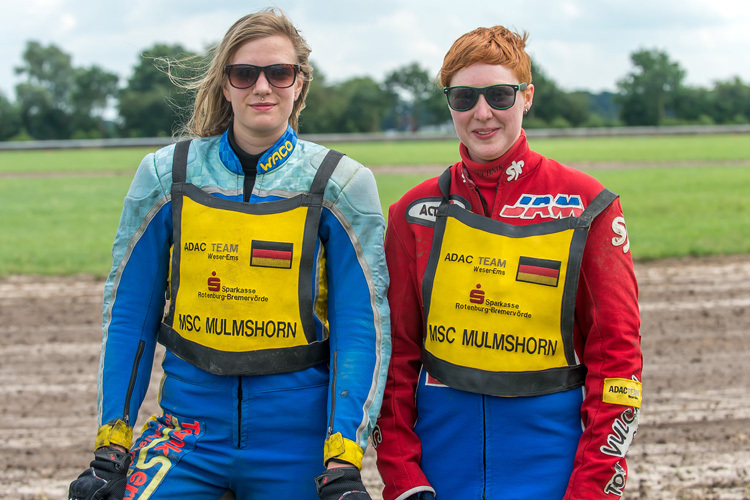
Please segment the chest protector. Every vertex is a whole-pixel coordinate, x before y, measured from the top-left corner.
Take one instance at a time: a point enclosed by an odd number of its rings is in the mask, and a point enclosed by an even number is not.
[[[325,186],[343,154],[331,150],[321,164],[308,192],[287,199],[260,203],[248,203],[226,200],[209,194],[186,181],[186,167],[189,142],[177,143],[173,164],[172,204],[173,216],[173,247],[169,309],[159,331],[159,341],[179,357],[206,371],[221,375],[256,375],[297,371],[328,361],[329,351],[326,324],[323,324],[323,340],[317,340],[314,315],[315,299],[322,299],[323,291],[313,292],[315,280],[324,280],[322,262],[315,266],[317,239]],[[321,276],[313,276],[315,268]]]
[[[438,209],[432,246],[423,281],[425,332],[421,360],[429,373],[444,384],[464,391],[499,396],[528,396],[554,393],[579,387],[584,383],[585,367],[577,361],[573,344],[574,309],[581,262],[588,231],[594,218],[617,198],[615,194],[605,188],[578,217],[567,217],[525,226],[515,226],[476,214],[448,202],[451,172],[447,169],[438,181],[444,197]]]

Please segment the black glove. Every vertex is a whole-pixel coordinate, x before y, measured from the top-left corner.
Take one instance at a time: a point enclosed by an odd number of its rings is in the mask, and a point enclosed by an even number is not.
[[[371,500],[370,496],[367,492],[362,482],[360,472],[356,467],[343,467],[339,468],[329,469],[315,479],[318,495],[323,500]]]
[[[128,468],[131,460],[129,453],[125,453],[110,447],[103,447],[94,452],[95,458],[90,464],[90,468],[81,473],[76,480],[70,484],[68,496],[69,500],[122,500],[125,492]]]

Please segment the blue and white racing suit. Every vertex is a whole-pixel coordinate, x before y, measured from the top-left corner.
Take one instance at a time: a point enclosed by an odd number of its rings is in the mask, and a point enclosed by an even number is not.
[[[361,467],[362,456],[379,411],[390,354],[390,322],[386,294],[388,278],[383,249],[384,222],[372,172],[344,156],[326,184],[318,229],[311,292],[316,300],[312,321],[317,342],[328,338],[331,357],[324,362],[295,371],[246,375],[215,374],[200,368],[167,350],[162,365],[164,373],[158,398],[164,415],[149,419],[136,443],[131,443],[132,429],[148,388],[156,343],[168,303],[174,252],[172,171],[174,144],[144,157],[127,194],[113,249],[113,266],[106,282],[104,294],[103,335],[98,388],[99,429],[95,447],[118,444],[133,449],[125,498],[217,498],[228,488],[240,499],[317,498],[313,478],[324,470],[324,463],[333,457]],[[320,145],[298,139],[292,127],[260,158],[250,204],[288,199],[309,191],[313,178],[328,150]],[[215,197],[242,205],[244,172],[225,134],[191,141],[187,157],[186,182]]]

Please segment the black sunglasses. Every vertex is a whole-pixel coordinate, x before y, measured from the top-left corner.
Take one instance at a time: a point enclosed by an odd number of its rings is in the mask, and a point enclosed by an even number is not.
[[[273,86],[279,88],[286,88],[290,87],[295,83],[297,74],[300,70],[300,66],[295,64],[276,64],[265,66],[259,66],[247,64],[232,64],[224,66],[224,72],[228,77],[230,85],[238,89],[246,89],[254,85],[263,71],[268,82]]]
[[[448,101],[449,106],[456,111],[467,111],[473,108],[476,104],[480,95],[484,95],[487,103],[493,108],[499,110],[507,109],[513,106],[515,102],[517,91],[524,91],[528,87],[527,83],[519,84],[500,84],[479,88],[475,87],[463,86],[446,87],[443,89]]]

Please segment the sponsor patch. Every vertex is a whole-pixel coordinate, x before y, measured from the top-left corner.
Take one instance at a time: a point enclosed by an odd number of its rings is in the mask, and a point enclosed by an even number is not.
[[[606,444],[600,447],[600,451],[605,454],[611,456],[624,458],[635,436],[638,426],[640,409],[631,407],[627,407],[613,422],[611,427],[613,431],[606,437]]]
[[[373,448],[377,449],[378,445],[382,442],[383,438],[382,437],[382,433],[380,428],[378,424],[374,428],[370,437]]]
[[[604,383],[603,397],[602,399],[604,403],[616,404],[626,406],[632,406],[637,408],[641,408],[641,395],[642,385],[639,381],[620,378],[605,378]]]
[[[293,253],[293,243],[276,242],[257,240],[253,240],[252,242],[250,266],[290,269],[291,268]]]
[[[272,148],[267,151],[263,155],[259,160],[257,168],[259,173],[269,172],[283,164],[295,148],[297,142],[297,138],[290,126],[285,133]]]
[[[611,494],[621,497],[624,493],[624,489],[627,476],[627,472],[624,467],[618,462],[614,464],[614,473],[610,480],[604,489],[604,493]]]
[[[171,468],[178,464],[183,457],[194,450],[197,442],[204,434],[204,425],[197,421],[187,421],[179,422],[177,418],[169,413],[159,417],[152,417],[147,421],[135,446],[131,452],[132,464],[123,496],[124,500],[131,500],[135,498],[144,499],[150,498]]]
[[[556,287],[558,286],[561,262],[551,260],[520,256],[519,263],[516,279],[518,281]]]
[[[559,193],[555,195],[549,194],[536,195],[530,194],[522,194],[514,205],[506,205],[501,209],[500,216],[508,218],[535,219],[536,217],[544,219],[560,219],[568,217],[578,217],[584,212],[584,207],[580,196]]]
[[[436,221],[436,216],[438,208],[442,200],[442,197],[428,197],[415,200],[407,206],[405,217],[407,222],[432,227]],[[470,210],[470,205],[468,201],[462,197],[455,195],[450,195],[450,202],[455,204],[467,210]]]
[[[624,218],[620,216],[613,219],[611,227],[613,231],[617,236],[612,238],[611,243],[612,241],[613,246],[617,247],[621,246],[623,253],[628,253],[630,246],[630,242],[629,240]]]
[[[524,164],[524,160],[518,162],[514,160],[511,165],[506,169],[507,181],[513,181],[517,180],[520,176],[523,170]]]

